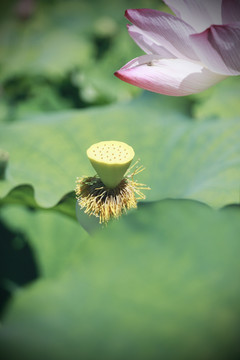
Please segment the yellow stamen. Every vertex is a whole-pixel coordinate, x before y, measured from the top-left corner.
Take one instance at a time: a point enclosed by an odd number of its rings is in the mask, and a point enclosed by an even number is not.
[[[98,176],[78,178],[76,182],[76,195],[78,203],[81,209],[85,209],[85,211],[89,216],[93,215],[99,218],[99,223],[107,223],[112,218],[118,218],[129,209],[133,208],[137,208],[137,199],[145,199],[145,195],[140,191],[151,189],[142,184],[134,181],[133,176],[142,171],[143,167],[139,167],[131,174],[122,179],[118,186],[112,189],[106,187]],[[136,199],[135,192],[138,196]]]

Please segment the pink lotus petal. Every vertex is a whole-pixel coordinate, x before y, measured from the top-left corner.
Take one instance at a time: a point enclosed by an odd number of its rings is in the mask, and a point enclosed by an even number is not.
[[[226,77],[212,72],[205,68],[199,63],[188,61],[181,59],[161,59],[160,57],[151,55],[144,55],[131,61],[115,73],[117,77],[126,82],[144,89],[162,94],[174,96],[182,96],[200,92],[222,80]]]
[[[222,14],[223,24],[228,24],[234,22],[240,22],[240,1],[238,0],[222,0]]]
[[[240,24],[234,23],[236,24],[218,26],[220,25],[213,26],[201,33],[190,36],[192,40],[193,46],[200,59],[211,71],[226,75],[240,75]]]
[[[197,32],[201,32],[207,28],[212,24],[222,24],[221,9],[221,0],[163,0],[172,10],[176,15],[187,23],[191,25]]]
[[[148,42],[151,44],[156,44],[163,47],[176,57],[180,58],[187,59],[197,60],[196,54],[193,50],[189,39],[189,35],[195,32],[193,28],[181,20],[176,17],[156,10],[146,9],[131,9],[127,10],[125,14],[128,20],[141,30],[144,37],[144,42]]]
[[[150,54],[156,54],[162,57],[163,58],[175,58],[175,56],[165,48],[164,47],[160,45],[155,43],[153,39],[149,39],[146,35],[145,32],[134,25],[129,25],[128,28],[129,35],[131,36],[136,43],[145,53]]]

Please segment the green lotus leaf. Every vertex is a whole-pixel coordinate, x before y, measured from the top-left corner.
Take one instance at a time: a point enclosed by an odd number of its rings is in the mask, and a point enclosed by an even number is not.
[[[85,175],[92,176],[94,172],[86,155],[86,151],[91,145],[100,141],[111,140],[123,141],[132,146],[136,155],[134,160],[140,159],[146,170],[138,176],[138,181],[146,184],[152,188],[146,194],[149,201],[170,198],[192,199],[201,201],[215,207],[219,207],[232,203],[239,203],[240,153],[240,122],[236,120],[228,121],[213,121],[197,123],[192,121],[188,114],[189,101],[185,100],[146,93],[135,100],[102,107],[83,110],[62,112],[37,116],[27,121],[19,121],[13,124],[0,124],[0,139],[1,147],[9,153],[9,160],[6,171],[5,179],[0,181],[0,195],[3,199],[14,187],[21,185],[31,185],[34,189],[36,202],[43,207],[54,207],[64,195],[74,190],[76,177]]]
[[[35,261],[39,272],[39,276],[44,277],[53,277],[57,276],[62,272],[67,270],[76,259],[76,255],[77,253],[80,260],[81,254],[81,250],[85,241],[89,237],[85,230],[74,220],[59,213],[52,211],[45,210],[32,211],[18,205],[8,205],[3,208],[1,212],[1,218],[5,225],[15,232],[24,234],[30,245],[33,251]]]
[[[0,341],[5,358],[18,359],[72,359],[86,358],[123,359],[135,358],[140,359],[217,359],[236,358],[239,345],[238,333],[240,313],[239,307],[240,293],[239,276],[240,272],[239,253],[240,249],[239,236],[240,229],[239,209],[228,209],[217,211],[196,202],[169,200],[142,205],[139,209],[113,223],[86,242],[81,256],[76,251],[75,260],[67,270],[55,279],[42,279],[15,294],[14,298],[7,310],[0,331]]]

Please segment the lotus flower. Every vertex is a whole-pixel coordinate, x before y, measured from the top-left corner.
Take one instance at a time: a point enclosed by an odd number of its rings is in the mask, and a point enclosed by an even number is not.
[[[240,74],[240,0],[165,0],[166,4],[172,9],[176,16],[155,10],[147,9],[130,9],[125,12],[125,16],[133,24],[128,26],[129,34],[138,45],[146,54],[132,60],[115,73],[117,77],[126,82],[151,91],[167,95],[180,96],[201,92],[227,77]]]

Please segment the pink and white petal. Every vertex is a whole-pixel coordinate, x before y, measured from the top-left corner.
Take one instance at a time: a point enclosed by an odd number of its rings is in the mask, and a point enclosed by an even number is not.
[[[144,40],[149,42],[151,44],[153,43],[163,47],[176,57],[181,58],[188,59],[197,60],[197,56],[192,48],[191,43],[189,40],[189,35],[195,32],[193,28],[180,19],[172,15],[161,12],[156,10],[146,9],[130,9],[125,11],[125,15],[129,21],[130,21],[144,33]]]
[[[238,0],[222,0],[222,18],[223,24],[228,24],[234,22],[240,22],[240,1]]]
[[[222,24],[221,8],[221,4],[222,0],[163,0],[176,15],[187,23],[191,25],[196,31],[196,32],[200,32],[204,30],[213,24]]]
[[[175,58],[175,56],[164,47],[158,44],[152,39],[147,36],[145,32],[134,25],[128,25],[128,30],[129,34],[136,43],[145,53],[150,54],[156,54],[162,57],[163,58]]]
[[[218,73],[226,75],[240,75],[240,23],[232,23],[234,24],[218,26],[220,25],[212,26],[203,32],[199,34],[195,34],[190,37],[192,41],[193,46],[200,59],[203,63],[207,67],[212,71]]]
[[[145,55],[132,60],[114,74],[120,79],[128,83],[150,91],[172,96],[183,96],[200,92],[212,86],[227,77],[212,72],[204,67],[199,63],[188,61],[181,59],[162,59],[158,57],[150,55]]]

